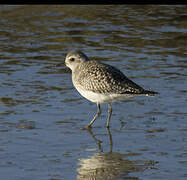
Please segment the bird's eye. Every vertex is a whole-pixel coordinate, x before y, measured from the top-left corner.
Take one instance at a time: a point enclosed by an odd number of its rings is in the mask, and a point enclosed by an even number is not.
[[[73,62],[75,61],[75,58],[70,58],[70,61]]]

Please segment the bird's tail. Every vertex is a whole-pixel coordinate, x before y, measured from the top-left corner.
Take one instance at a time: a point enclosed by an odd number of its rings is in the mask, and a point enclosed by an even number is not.
[[[160,93],[156,92],[147,90],[146,89],[143,93],[148,96],[153,96]]]

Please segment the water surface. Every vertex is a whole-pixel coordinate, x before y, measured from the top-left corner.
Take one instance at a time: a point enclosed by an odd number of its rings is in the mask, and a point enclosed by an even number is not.
[[[29,180],[33,179],[46,180],[98,179],[115,180],[159,179],[167,180],[178,179],[183,180],[187,179],[187,113],[186,109],[187,101],[187,12],[187,5],[164,6],[146,5],[141,6],[135,5],[70,5],[12,6],[0,5],[0,12],[0,141],[0,178],[6,180]],[[79,129],[88,124],[96,112],[96,105],[81,97],[74,88],[71,81],[71,71],[64,64],[65,54],[74,49],[80,49],[91,58],[100,61],[116,66],[130,78],[137,83],[147,89],[157,91],[161,93],[155,97],[138,97],[112,104],[113,112],[110,131],[106,130],[107,106],[102,104],[102,114],[93,125],[92,132],[84,131]]]

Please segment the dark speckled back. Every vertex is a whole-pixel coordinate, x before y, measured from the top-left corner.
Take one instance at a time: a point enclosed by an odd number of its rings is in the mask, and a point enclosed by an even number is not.
[[[91,91],[96,93],[109,94],[107,93],[114,94],[145,94],[146,91],[138,85],[126,77],[121,71],[114,67],[113,66],[102,63],[95,61],[89,61],[82,63],[76,72],[77,75],[75,79],[76,83],[78,82],[85,90]]]

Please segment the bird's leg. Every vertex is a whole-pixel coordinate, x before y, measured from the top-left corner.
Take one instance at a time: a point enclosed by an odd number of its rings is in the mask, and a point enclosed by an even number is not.
[[[97,107],[98,107],[97,113],[94,117],[92,121],[85,127],[87,128],[91,128],[91,126],[101,113],[100,105],[101,104],[97,103]]]
[[[112,114],[112,107],[110,103],[108,103],[108,113],[107,124],[107,128],[109,128],[110,119]]]
[[[110,152],[112,152],[113,145],[112,136],[111,131],[110,133],[110,128],[108,127],[107,129],[108,131],[110,143]]]

